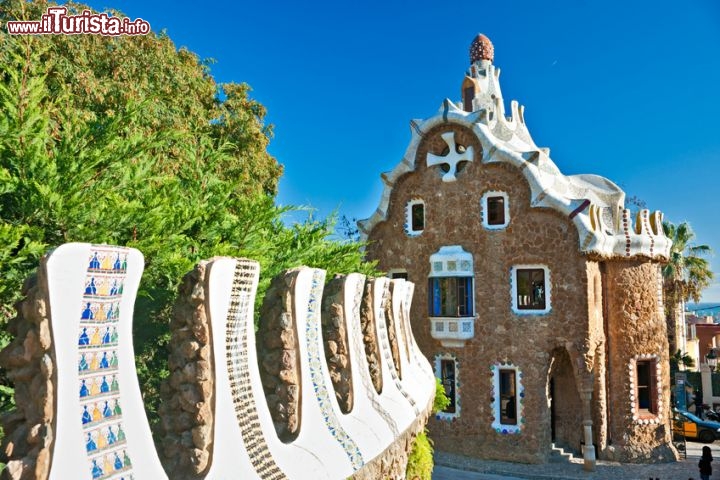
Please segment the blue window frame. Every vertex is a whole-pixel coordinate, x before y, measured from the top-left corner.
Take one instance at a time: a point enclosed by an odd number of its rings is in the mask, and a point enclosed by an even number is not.
[[[473,300],[473,281],[472,277],[431,277],[429,280],[429,315],[433,317],[469,317],[474,315]]]

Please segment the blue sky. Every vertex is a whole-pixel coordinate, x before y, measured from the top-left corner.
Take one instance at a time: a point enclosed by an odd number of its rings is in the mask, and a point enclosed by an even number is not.
[[[164,28],[177,45],[186,47],[203,58],[215,58],[212,73],[218,82],[249,82],[253,96],[268,108],[268,121],[275,125],[270,151],[285,167],[277,202],[315,207],[318,217],[337,209],[349,217],[366,218],[376,209],[381,190],[380,172],[391,170],[400,160],[410,139],[409,120],[431,116],[446,97],[459,101],[461,81],[469,64],[468,47],[476,33],[483,32],[493,41],[506,107],[513,98],[526,106],[525,119],[537,145],[551,148],[551,157],[565,174],[592,173],[606,176],[673,222],[689,221],[701,242],[710,245],[718,254],[710,260],[720,279],[720,55],[720,3],[713,0],[683,2],[653,1],[447,1],[342,2],[236,1],[195,2],[160,0],[94,0],[86,2],[96,9],[117,8],[133,19],[140,17],[148,21],[156,32]],[[705,292],[704,301],[720,302],[720,281]]]

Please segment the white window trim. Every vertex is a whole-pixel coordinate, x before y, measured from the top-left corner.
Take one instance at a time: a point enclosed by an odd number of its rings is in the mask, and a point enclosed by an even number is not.
[[[424,230],[426,225],[425,204],[422,199],[411,199],[406,205],[406,217],[405,230],[408,235],[412,237],[421,235]],[[423,229],[419,230],[414,230],[412,227],[412,208],[416,205],[423,205]]]
[[[508,194],[506,192],[498,191],[486,191],[481,198],[481,210],[482,224],[485,229],[492,230],[497,230],[504,229],[508,226],[510,221],[509,200]],[[496,196],[504,197],[504,215],[505,223],[498,225],[491,225],[488,223],[489,219],[487,204],[488,197],[498,197]]]
[[[659,424],[663,422],[663,415],[664,407],[662,401],[662,387],[661,378],[662,368],[658,354],[638,354],[633,357],[629,363],[630,393],[629,397],[630,403],[630,409],[632,414],[633,422],[640,424]],[[637,364],[638,360],[654,360],[656,368],[655,378],[656,382],[655,388],[656,390],[657,414],[645,414],[640,419],[640,413],[636,407]]]
[[[508,363],[506,364],[496,363],[491,367],[492,373],[492,390],[493,394],[491,406],[493,413],[493,420],[492,427],[497,433],[504,434],[520,434],[525,423],[524,412],[524,387],[522,381],[522,376],[519,367]],[[515,370],[516,404],[516,409],[517,425],[507,425],[501,423],[500,370]]]
[[[546,265],[538,264],[523,264],[512,266],[510,274],[512,311],[518,315],[541,315],[549,313],[551,310],[551,285],[550,270]],[[546,305],[544,309],[538,309],[534,310],[530,309],[519,309],[517,303],[517,270],[521,270],[524,269],[544,269],[545,285],[545,291]]]
[[[448,353],[440,353],[435,355],[434,364],[435,375],[440,381],[442,384],[442,375],[441,368],[442,360],[453,360],[455,364],[455,413],[440,412],[436,413],[436,419],[450,421],[454,420],[460,416],[461,406],[460,384],[459,377],[459,363],[456,356]]]

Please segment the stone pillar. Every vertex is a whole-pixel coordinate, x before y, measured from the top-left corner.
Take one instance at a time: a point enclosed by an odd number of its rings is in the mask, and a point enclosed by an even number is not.
[[[712,408],[713,402],[713,397],[712,386],[711,371],[707,363],[700,363],[699,370],[701,374],[701,388],[703,396],[703,403],[711,406]]]
[[[593,426],[591,405],[593,390],[593,378],[591,374],[589,379],[584,379],[581,394],[583,414],[583,428],[584,442],[583,449],[584,471],[595,471],[596,461],[595,448],[593,443],[592,424]]]

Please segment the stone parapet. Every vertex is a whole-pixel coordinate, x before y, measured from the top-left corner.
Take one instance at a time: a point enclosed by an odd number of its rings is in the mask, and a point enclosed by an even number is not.
[[[252,260],[220,258],[202,262],[182,280],[171,323],[169,376],[161,388],[160,459],[145,414],[135,368],[132,341],[133,305],[145,261],[138,250],[105,245],[67,244],[47,254],[37,273],[26,282],[16,318],[8,326],[15,338],[0,354],[0,362],[15,383],[16,409],[3,416],[4,479],[135,479],[326,478],[403,478],[413,438],[424,428],[434,398],[435,380],[429,365],[417,348],[407,318],[413,287],[403,280],[367,279],[358,273],[335,278],[324,293],[325,271],[306,267],[289,270],[274,279],[264,299],[256,344],[254,305],[260,266]],[[374,387],[364,339],[373,345],[375,370],[382,383],[380,391]]]

